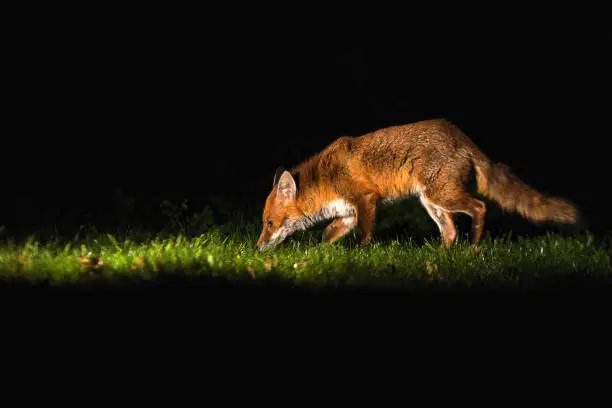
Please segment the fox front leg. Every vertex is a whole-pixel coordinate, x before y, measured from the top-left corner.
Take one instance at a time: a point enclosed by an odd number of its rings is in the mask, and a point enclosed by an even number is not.
[[[357,224],[357,220],[355,216],[349,216],[347,217],[337,218],[325,228],[323,235],[323,242],[327,244],[331,244],[344,236],[352,230]]]
[[[359,201],[357,208],[358,220],[358,228],[361,234],[360,245],[364,245],[370,242],[372,238],[372,232],[375,214],[376,212],[376,203],[378,199],[377,195],[373,193],[367,193]]]

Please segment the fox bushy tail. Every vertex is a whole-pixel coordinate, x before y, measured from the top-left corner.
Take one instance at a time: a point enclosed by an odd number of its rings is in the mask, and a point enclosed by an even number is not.
[[[547,196],[539,192],[516,177],[504,163],[492,163],[486,160],[474,160],[478,192],[495,201],[505,210],[515,212],[535,222],[551,222],[574,225],[580,227],[584,226],[584,218],[576,206],[568,200],[558,197]]]

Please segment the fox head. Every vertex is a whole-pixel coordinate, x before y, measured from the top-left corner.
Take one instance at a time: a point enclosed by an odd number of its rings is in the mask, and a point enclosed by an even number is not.
[[[258,250],[262,251],[276,246],[301,227],[300,221],[302,214],[297,205],[297,186],[294,179],[289,172],[280,167],[276,171],[273,183],[273,187],[266,200],[263,212],[263,228],[257,243]]]

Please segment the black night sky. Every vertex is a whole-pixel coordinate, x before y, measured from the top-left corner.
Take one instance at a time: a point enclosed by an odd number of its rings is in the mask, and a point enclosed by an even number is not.
[[[381,127],[437,117],[451,119],[493,159],[508,164],[517,175],[541,191],[565,196],[577,202],[596,222],[593,228],[610,228],[607,205],[610,124],[610,35],[595,25],[578,29],[557,19],[487,20],[479,25],[460,21],[424,20],[413,14],[401,24],[370,24],[348,18],[331,21],[332,31],[312,20],[260,19],[246,15],[227,18],[206,11],[168,16],[120,12],[63,21],[13,33],[15,57],[4,62],[13,69],[4,81],[10,88],[3,141],[4,192],[0,224],[33,230],[46,222],[77,226],[83,222],[103,223],[112,211],[112,203],[119,193],[134,196],[141,207],[136,216],[146,219],[148,198],[189,199],[196,211],[211,195],[220,195],[239,202],[263,203],[277,165],[292,166],[343,134],[356,136]]]

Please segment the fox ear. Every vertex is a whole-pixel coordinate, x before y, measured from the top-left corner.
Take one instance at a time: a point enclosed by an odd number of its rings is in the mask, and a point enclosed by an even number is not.
[[[276,186],[279,181],[280,177],[282,174],[284,170],[284,167],[282,166],[278,166],[276,170],[273,181],[273,186]]]
[[[295,200],[297,196],[297,187],[295,181],[291,175],[288,171],[283,171],[279,179],[278,185],[277,190],[278,188],[278,195],[281,199],[286,201],[289,200]]]

